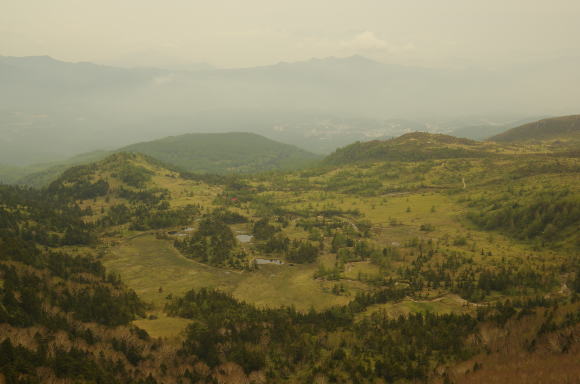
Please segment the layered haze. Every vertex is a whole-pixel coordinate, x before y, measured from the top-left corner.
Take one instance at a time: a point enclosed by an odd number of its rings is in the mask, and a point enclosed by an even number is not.
[[[261,0],[0,0],[0,383],[208,384],[396,383],[515,384],[577,383],[580,376],[580,29],[580,0],[305,0],[283,1]]]
[[[494,128],[506,129],[518,125],[525,118],[532,120],[545,116],[572,113],[580,96],[580,80],[575,59],[540,64],[518,71],[458,70],[413,67],[381,63],[361,56],[319,59],[252,68],[181,71],[163,69],[121,68],[85,63],[67,63],[45,56],[35,57],[0,57],[2,140],[0,144],[0,163],[20,165],[52,160],[92,150],[114,148],[134,142],[193,132],[248,131],[300,146],[313,152],[326,153],[354,141],[396,136],[409,131],[451,132],[457,129],[476,128],[466,136],[490,136],[498,132]]]
[[[473,139],[483,139],[538,118],[579,113],[580,83],[578,47],[580,5],[573,1],[526,1],[467,3],[453,0],[396,2],[298,1],[283,5],[254,0],[244,2],[220,1],[204,4],[182,1],[138,1],[83,3],[67,0],[45,1],[4,2],[0,16],[0,128],[0,165],[24,165],[57,160],[88,151],[114,149],[137,142],[193,132],[253,132],[324,155],[352,142],[392,137],[411,131],[451,133]]]

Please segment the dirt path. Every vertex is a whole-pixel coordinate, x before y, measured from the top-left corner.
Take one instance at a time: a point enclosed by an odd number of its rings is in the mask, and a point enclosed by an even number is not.
[[[350,224],[355,231],[360,233],[360,231],[356,224],[350,219],[349,219],[345,217],[339,217],[343,220]]]
[[[562,284],[560,290],[559,289],[558,293],[563,295],[567,295],[567,296],[571,294],[571,291],[569,287],[568,287],[566,282],[562,282]]]
[[[450,293],[448,293],[441,296],[434,298],[430,300],[417,300],[411,297],[407,297],[406,299],[412,302],[417,303],[427,303],[438,302],[447,299],[449,299],[463,306],[482,307],[488,305],[484,303],[474,303],[462,298],[458,295]]]

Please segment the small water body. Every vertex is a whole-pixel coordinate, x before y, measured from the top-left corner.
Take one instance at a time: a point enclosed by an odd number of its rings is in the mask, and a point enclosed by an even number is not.
[[[270,259],[256,258],[255,260],[256,264],[260,265],[261,264],[271,264],[282,265],[283,263],[281,260],[277,259]]]
[[[252,235],[242,234],[238,235],[236,235],[237,240],[243,243],[247,243],[251,241],[253,237]]]

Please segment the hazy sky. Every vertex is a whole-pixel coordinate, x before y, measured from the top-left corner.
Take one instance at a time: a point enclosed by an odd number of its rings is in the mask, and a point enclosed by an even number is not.
[[[580,54],[580,0],[262,0],[0,0],[0,55],[22,56],[33,55],[49,55],[66,61],[88,61],[120,65],[171,66],[176,67],[198,62],[206,62],[219,67],[251,66],[308,59],[312,57],[363,55],[385,62],[432,66],[475,66],[492,67]]]

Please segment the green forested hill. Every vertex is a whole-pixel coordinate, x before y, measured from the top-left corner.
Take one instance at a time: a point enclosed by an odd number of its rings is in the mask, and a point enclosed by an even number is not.
[[[133,144],[113,151],[96,151],[78,155],[66,160],[58,162],[21,167],[0,166],[0,183],[29,185],[38,187],[47,185],[70,167],[100,160],[113,153],[122,152],[135,152],[144,154],[185,171],[200,173],[229,174],[251,173],[275,170],[286,170],[299,168],[316,161],[321,157],[291,145],[278,142],[253,133],[232,132],[228,133],[187,134],[178,136],[174,136],[152,141]]]
[[[137,152],[145,154],[188,171],[208,173],[248,173],[272,170],[297,168],[315,160],[319,156],[293,146],[274,141],[253,133],[232,132],[230,133],[198,133],[173,136],[157,140],[130,145],[119,150],[126,152]]]
[[[95,151],[77,155],[62,161],[19,167],[14,166],[10,167],[6,166],[0,166],[0,182],[6,184],[16,184],[33,186],[38,187],[47,185],[70,167],[90,163],[104,158],[111,153],[107,151]]]
[[[378,140],[366,142],[358,142],[339,149],[325,159],[326,164],[337,165],[361,162],[390,161],[417,161],[435,159],[476,157],[484,155],[488,149],[483,143],[442,134],[433,134],[422,132],[413,132],[391,139],[382,141]]]
[[[567,140],[580,141],[580,115],[565,116],[545,119],[515,127],[501,134],[489,138],[490,141],[505,143],[558,140],[569,141]]]

